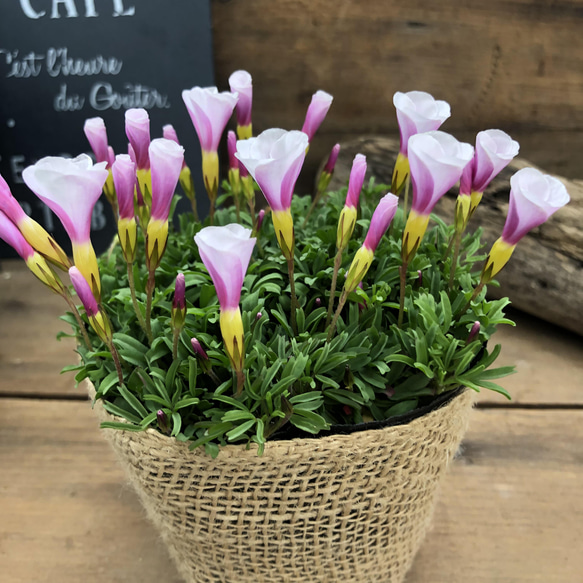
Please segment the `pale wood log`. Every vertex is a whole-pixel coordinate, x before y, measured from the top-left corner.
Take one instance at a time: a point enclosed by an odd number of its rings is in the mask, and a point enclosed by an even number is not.
[[[300,128],[312,92],[322,88],[335,96],[335,101],[306,162],[308,175],[334,143],[364,133],[397,133],[397,127],[392,100],[395,91],[425,90],[452,104],[452,116],[445,127],[448,131],[471,131],[501,126],[523,144],[523,155],[551,171],[582,179],[580,153],[583,149],[583,45],[581,31],[583,12],[580,2],[547,2],[523,0],[460,3],[454,0],[442,2],[382,0],[328,2],[324,0],[214,0],[212,8],[217,85],[226,89],[229,74],[240,67],[250,71],[254,79],[254,127],[257,132],[271,127]]]
[[[583,181],[559,178],[564,182],[571,196],[571,202],[552,217],[549,221],[526,236],[518,245],[510,261],[499,275],[500,288],[488,287],[491,297],[509,296],[516,308],[583,335]],[[330,189],[346,184],[354,155],[360,152],[367,156],[368,168],[367,175],[376,177],[378,182],[390,184],[394,161],[398,152],[398,141],[384,137],[373,136],[360,138],[343,144]],[[492,182],[470,224],[470,230],[481,226],[484,231],[484,240],[489,246],[500,236],[508,209],[510,176],[519,169],[532,164],[523,159],[516,159]],[[436,206],[436,213],[448,222],[452,223],[457,192],[455,188]]]
[[[443,486],[432,529],[415,562],[406,583],[529,583],[536,582],[571,583],[579,580],[583,567],[583,557],[579,551],[583,537],[583,515],[580,499],[583,465],[579,449],[583,434],[582,411],[475,410],[460,458],[454,462]],[[0,517],[0,571],[3,583],[76,583],[80,581],[140,583],[180,582],[162,544],[126,482],[104,438],[98,432],[96,420],[87,403],[0,399]]]

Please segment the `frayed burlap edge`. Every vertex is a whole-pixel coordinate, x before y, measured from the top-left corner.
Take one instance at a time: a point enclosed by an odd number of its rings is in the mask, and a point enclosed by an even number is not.
[[[473,397],[468,390],[438,409],[405,425],[325,437],[268,442],[263,456],[258,458],[255,444],[247,451],[244,446],[224,446],[215,461],[200,448],[190,452],[187,445],[150,429],[142,433],[103,430],[141,500],[151,521],[158,529],[183,578],[189,583],[402,583],[429,526],[440,481],[465,434]],[[113,419],[97,401],[94,407],[101,421]]]

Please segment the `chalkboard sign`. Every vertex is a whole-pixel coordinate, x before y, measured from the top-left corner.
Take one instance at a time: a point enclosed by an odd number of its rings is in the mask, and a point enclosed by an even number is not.
[[[128,153],[123,111],[132,107],[145,107],[150,113],[152,138],[161,137],[163,124],[173,124],[186,151],[186,160],[193,170],[201,214],[206,214],[208,204],[200,175],[200,149],[195,132],[181,97],[182,90],[193,87],[214,85],[209,0],[3,0],[0,4],[0,172],[25,210],[38,221],[68,249],[68,239],[57,218],[28,190],[21,177],[22,170],[40,158],[50,155],[76,156],[91,151],[82,129],[85,119],[98,116],[105,120],[110,144],[117,153]],[[102,195],[93,214],[92,239],[98,253],[107,248],[115,232],[115,224],[107,201]],[[15,257],[14,251],[0,240],[0,257]],[[188,200],[182,200],[183,210],[191,208]]]

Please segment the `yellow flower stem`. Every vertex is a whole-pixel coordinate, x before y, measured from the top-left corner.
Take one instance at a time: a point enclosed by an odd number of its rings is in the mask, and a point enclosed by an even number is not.
[[[408,267],[408,262],[404,260],[402,265],[399,267],[400,281],[400,301],[399,305],[398,326],[400,328],[402,327],[404,311],[405,296],[406,284],[407,271]]]
[[[327,316],[326,323],[326,327],[329,326],[332,315],[334,302],[337,283],[338,272],[340,268],[342,260],[342,249],[338,249],[334,262],[334,267],[332,281],[330,291],[330,295]]]
[[[338,306],[331,324],[328,333],[327,338],[327,342],[330,342],[334,335],[336,330],[337,322],[339,318],[341,312],[346,302],[348,295],[346,289],[343,289],[339,302]]]
[[[145,328],[146,334],[151,345],[153,341],[153,336],[151,328],[151,322],[152,300],[153,294],[155,287],[155,271],[150,271],[148,277],[146,289],[147,297],[146,307]]]
[[[75,304],[68,290],[65,290],[62,296],[67,303],[76,320],[87,349],[91,351],[92,347],[91,342],[86,329],[84,322],[83,322]]]
[[[128,286],[129,285],[132,302],[138,321],[145,333],[147,333],[147,330],[145,322],[140,310],[136,295],[134,275],[133,274],[133,264],[127,263]]]

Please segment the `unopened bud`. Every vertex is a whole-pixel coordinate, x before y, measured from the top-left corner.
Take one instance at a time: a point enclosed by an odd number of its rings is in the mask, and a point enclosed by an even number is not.
[[[208,361],[208,356],[207,354],[200,343],[197,338],[192,338],[191,340],[191,344],[194,352],[197,357],[204,361]]]
[[[168,418],[166,414],[163,410],[158,410],[156,415],[158,427],[162,433],[166,434],[170,433],[169,432]]]
[[[265,216],[265,210],[261,209],[259,212],[257,217],[256,232],[259,232],[262,226],[263,221]]]
[[[421,270],[419,270],[417,271],[418,277],[418,283],[421,288],[423,284],[423,275]]]
[[[333,148],[325,165],[324,171],[331,175],[333,174],[340,150],[340,144],[336,144]]]
[[[385,390],[384,393],[388,398],[392,398],[395,394],[396,391],[395,391],[394,387],[390,386],[387,385]]]
[[[322,302],[321,298],[317,298],[315,301],[316,308],[317,307],[321,307],[322,303]]]
[[[467,344],[471,343],[474,339],[475,340],[481,328],[481,325],[479,321],[475,321],[471,329],[467,339]]]
[[[262,312],[258,312],[256,315],[256,321],[259,321],[262,317]]]
[[[344,413],[347,415],[352,415],[352,409],[348,405],[344,405],[343,408]]]

